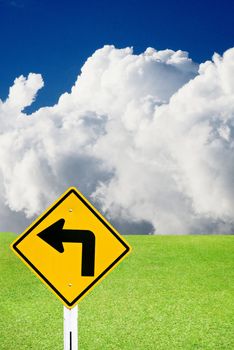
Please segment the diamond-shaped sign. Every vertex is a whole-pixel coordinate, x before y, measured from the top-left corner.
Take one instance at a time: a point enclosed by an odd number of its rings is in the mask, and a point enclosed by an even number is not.
[[[88,201],[76,188],[69,188],[57,201],[16,239],[11,246],[13,250],[21,259],[60,299],[66,307],[72,308],[79,301],[99,282],[130,252],[130,248],[126,241]]]

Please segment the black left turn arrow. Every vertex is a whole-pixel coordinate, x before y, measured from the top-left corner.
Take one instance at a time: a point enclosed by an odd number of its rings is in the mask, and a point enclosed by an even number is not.
[[[89,230],[85,230],[63,229],[65,221],[63,218],[57,221],[39,233],[38,236],[53,248],[57,250],[60,253],[64,253],[64,248],[63,243],[67,242],[82,243],[82,267],[81,276],[94,276],[95,256],[95,236],[93,232]]]

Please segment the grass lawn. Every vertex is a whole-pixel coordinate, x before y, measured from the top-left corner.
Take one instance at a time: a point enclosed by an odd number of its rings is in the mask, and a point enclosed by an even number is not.
[[[79,304],[79,350],[179,350],[234,350],[234,236],[126,236],[133,249],[132,253],[99,285]],[[8,245],[16,238],[14,234],[0,233],[0,350],[63,350],[63,306],[57,299],[11,251]]]

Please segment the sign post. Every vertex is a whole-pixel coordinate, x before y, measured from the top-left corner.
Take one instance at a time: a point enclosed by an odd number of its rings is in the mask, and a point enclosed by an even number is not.
[[[78,308],[77,304],[74,308],[70,309],[65,306],[64,307],[64,350],[78,350]]]
[[[78,343],[77,334],[77,303],[83,299],[88,293],[116,267],[131,250],[127,242],[76,188],[71,187],[54,203],[13,242],[11,247],[14,252],[60,300],[64,306],[64,349],[69,350],[77,350]]]

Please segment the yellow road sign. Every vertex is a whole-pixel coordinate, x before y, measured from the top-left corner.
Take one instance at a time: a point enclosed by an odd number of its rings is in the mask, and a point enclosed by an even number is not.
[[[77,189],[72,187],[67,190],[61,197],[15,240],[11,246],[13,250],[21,259],[55,294],[62,301],[65,306],[71,308],[79,301],[118,264],[130,251],[130,247],[126,241],[88,201]]]

